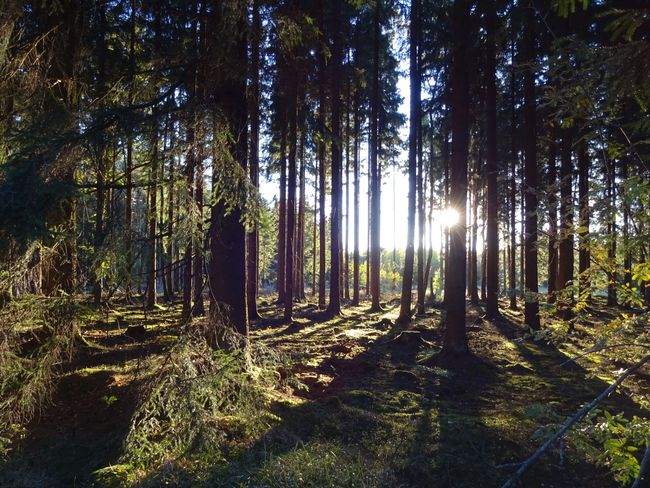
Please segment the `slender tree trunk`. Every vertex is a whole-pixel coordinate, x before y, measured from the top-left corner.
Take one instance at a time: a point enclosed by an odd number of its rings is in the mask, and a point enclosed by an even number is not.
[[[330,239],[331,252],[330,275],[330,299],[327,311],[329,315],[340,315],[341,310],[340,303],[340,283],[341,269],[340,241],[341,231],[340,227],[341,199],[341,148],[340,144],[341,128],[340,72],[343,54],[343,49],[339,21],[340,0],[331,0],[331,32],[333,39],[331,63],[331,129],[332,137],[331,150],[332,172],[331,218]]]
[[[325,135],[326,105],[326,94],[325,89],[326,81],[325,46],[319,50],[318,57],[319,70],[318,85],[319,108],[318,119],[319,140],[318,145],[319,183],[319,292],[319,308],[324,310],[326,303],[326,218],[325,214],[326,194],[326,150]],[[324,32],[325,17],[324,8],[324,0],[320,0],[319,4],[320,12],[320,31]]]
[[[154,129],[152,144],[153,148],[151,158],[148,218],[148,247],[149,245],[147,272],[147,289],[146,306],[151,309],[155,306],[157,301],[156,276],[157,249],[156,248],[157,241],[156,237],[157,225],[157,187],[158,165],[158,131]]]
[[[589,169],[589,162],[586,142],[584,138],[579,143],[578,151],[579,205],[579,280],[580,296],[581,300],[590,301],[590,281],[588,273],[590,257],[589,242],[589,228],[590,224],[589,207],[589,197],[588,193],[589,185],[588,177]]]
[[[260,86],[260,45],[262,41],[260,13],[260,0],[253,0],[252,7],[252,28],[251,49],[249,106],[250,110],[250,144],[249,167],[251,182],[255,188],[259,188],[259,122]],[[259,229],[255,225],[247,235],[247,274],[246,285],[248,316],[250,320],[255,320],[260,318],[257,306],[257,292],[259,268]]]
[[[127,300],[130,300],[133,262],[132,227],[133,191],[133,138],[130,132],[127,136],[125,179],[126,186],[125,195],[125,237],[127,274],[125,282],[125,293]],[[136,23],[136,0],[131,0],[129,52],[128,93],[128,100],[131,105],[134,101],[135,63]]]
[[[426,176],[423,171],[424,162],[423,159],[423,141],[422,118],[420,104],[421,93],[418,93],[418,117],[415,122],[417,131],[417,177],[418,231],[417,268],[417,285],[418,289],[417,304],[417,314],[425,314],[425,296],[426,292],[425,269],[425,252],[424,248],[426,217],[426,207],[424,185],[426,181]],[[421,37],[419,25],[416,34],[417,54],[416,64],[417,71],[418,85],[421,85],[421,62],[419,52],[421,44]],[[412,0],[417,4],[419,0]],[[416,20],[415,24],[419,24],[419,20]]]
[[[302,129],[300,139],[300,155],[299,184],[298,224],[297,229],[297,246],[298,250],[297,259],[297,289],[295,294],[297,299],[301,301],[305,299],[304,269],[305,261],[305,208],[306,204],[305,197],[306,186],[305,171],[305,141],[306,133]],[[303,127],[307,124],[304,118],[304,110],[301,109],[301,115],[300,119]]]
[[[355,93],[354,124],[354,139],[353,162],[354,184],[354,200],[353,204],[354,210],[353,251],[353,287],[352,306],[358,306],[360,301],[360,276],[359,233],[360,229],[359,226],[360,222],[359,209],[360,177],[359,145],[360,145],[359,135],[360,129],[360,117],[358,111],[358,100]]]
[[[524,8],[524,27],[523,54],[524,62],[529,65],[524,74],[524,171],[525,209],[526,213],[524,222],[525,236],[524,246],[525,258],[525,284],[526,292],[524,320],[525,325],[534,330],[540,329],[538,294],[537,243],[537,197],[538,185],[536,143],[536,115],[535,72],[533,66],[535,58],[534,12],[533,8]]]
[[[287,142],[286,125],[283,121],[281,128],[280,161],[280,183],[279,214],[278,237],[278,275],[277,279],[278,303],[284,303],[286,296],[286,266],[287,228],[287,173],[286,148]]]
[[[346,84],[347,88],[346,98],[347,108],[345,118],[346,122],[345,139],[346,156],[345,179],[345,222],[344,245],[344,298],[350,300],[350,274],[349,259],[350,255],[349,250],[349,234],[350,220],[349,216],[350,210],[350,152],[351,130],[350,122],[351,108],[351,82],[349,78]]]
[[[453,39],[451,76],[452,98],[451,103],[452,125],[452,158],[450,170],[450,205],[459,213],[459,222],[450,229],[450,238],[448,267],[459,272],[447,272],[448,283],[447,287],[448,297],[446,297],[447,315],[443,343],[443,354],[464,354],[468,352],[465,318],[466,305],[465,301],[466,275],[461,270],[466,270],[466,224],[468,153],[469,97],[468,77],[471,71],[469,67],[469,52],[470,46],[467,29],[471,22],[470,9],[471,3],[467,0],[455,0],[452,9],[452,25]]]
[[[176,203],[175,191],[175,158],[173,154],[169,157],[169,163],[168,176],[167,215],[168,222],[167,227],[168,239],[167,258],[169,265],[165,270],[165,277],[169,292],[169,301],[173,301],[177,290],[177,285],[178,281],[177,277],[179,265],[176,262],[176,247],[174,241],[174,221],[175,215],[174,211]],[[174,131],[169,131],[169,142],[170,148],[174,146],[173,140]],[[171,118],[169,124],[172,125]]]
[[[516,95],[515,91],[516,83],[516,77],[514,65],[514,32],[511,47],[511,55],[512,61],[510,81],[510,113],[511,117],[510,124],[510,137],[511,141],[510,160],[510,185],[509,192],[510,242],[509,265],[509,296],[510,300],[509,307],[512,310],[517,310],[516,252],[517,246],[516,239],[516,168],[518,161],[517,141],[516,132],[517,128],[516,119]]]
[[[184,320],[189,319],[192,313],[192,266],[193,246],[192,239],[188,239],[188,241],[183,258],[183,271],[182,275],[183,281],[183,297],[182,316]],[[188,199],[194,199],[194,170],[197,160],[195,142],[196,144],[194,126],[188,127],[187,139],[188,151],[185,170],[186,174],[186,182],[188,189]]]
[[[607,170],[607,190],[611,213],[608,225],[608,234],[609,238],[608,249],[608,264],[609,268],[608,275],[607,298],[607,305],[613,307],[618,305],[617,292],[616,288],[618,279],[616,267],[617,265],[617,228],[616,219],[617,215],[616,204],[615,179],[616,174],[614,158],[612,159]]]
[[[573,222],[573,194],[572,190],[573,182],[572,146],[573,142],[573,128],[562,129],[561,165],[560,170],[560,213],[558,278],[557,289],[562,292],[560,298],[560,310],[563,316],[568,316],[573,298],[572,288],[566,289],[573,283],[574,253]]]
[[[287,73],[288,96],[286,100],[288,109],[289,134],[288,171],[288,181],[287,179],[288,192],[286,206],[286,233],[285,282],[284,319],[290,322],[293,318],[294,278],[294,268],[296,256],[295,251],[295,230],[296,188],[297,183],[296,170],[297,138],[297,103],[298,91],[296,75]],[[288,61],[286,67],[288,68],[289,65]]]
[[[192,316],[197,317],[205,315],[205,310],[203,300],[203,292],[204,284],[203,280],[204,256],[202,249],[196,249],[193,258],[193,301]],[[203,217],[204,183],[204,168],[202,155],[199,155],[196,165],[194,195],[197,207],[198,225],[197,230],[200,237],[200,243],[202,244],[204,240]]]
[[[471,219],[472,223],[471,228],[469,259],[469,272],[468,276],[469,282],[469,297],[472,304],[478,304],[478,256],[477,249],[478,227],[478,220],[479,180],[477,177],[471,184]],[[481,168],[481,152],[479,148],[476,163],[476,168]]]
[[[496,49],[495,44],[497,13],[495,4],[491,2],[487,12],[487,42],[486,65],[486,121],[487,155],[486,165],[487,181],[487,235],[486,244],[487,250],[485,275],[486,287],[486,318],[491,321],[499,315],[498,304],[498,292],[499,284],[498,269],[499,253],[498,230],[498,193],[497,136],[496,77]]]
[[[411,0],[410,23],[410,96],[408,173],[409,177],[407,245],[405,256],[405,261],[402,285],[401,304],[398,321],[404,323],[411,321],[411,309],[412,287],[414,268],[414,246],[416,211],[416,198],[418,190],[416,185],[418,165],[418,126],[421,122],[420,81],[418,66],[418,46],[419,0]]]
[[[549,130],[549,142],[548,181],[547,190],[548,194],[549,214],[548,249],[548,288],[547,303],[555,303],[558,278],[558,252],[557,207],[557,194],[556,187],[557,183],[556,158],[556,135],[557,131],[553,125]]]
[[[381,187],[381,171],[378,159],[379,145],[379,126],[380,96],[380,39],[381,27],[380,20],[382,4],[381,0],[376,0],[374,16],[373,62],[371,101],[370,128],[370,197],[371,201],[370,222],[370,279],[371,311],[380,311],[380,279],[381,257],[380,237]]]

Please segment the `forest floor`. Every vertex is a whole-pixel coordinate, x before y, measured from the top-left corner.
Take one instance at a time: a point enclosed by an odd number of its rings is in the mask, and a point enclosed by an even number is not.
[[[218,459],[175,458],[154,470],[122,473],[119,461],[136,405],[143,374],[151,357],[161,357],[179,338],[179,307],[160,307],[146,314],[136,306],[115,305],[82,326],[82,335],[93,347],[82,347],[71,364],[64,368],[50,404],[26,428],[0,468],[0,487],[71,487],[130,484],[149,486],[351,487],[498,487],[514,472],[511,464],[524,460],[544,441],[536,435],[551,430],[606,388],[627,364],[596,355],[562,366],[567,359],[592,347],[601,330],[622,311],[599,306],[588,325],[583,324],[559,347],[528,337],[520,312],[505,310],[502,318],[493,322],[482,321],[482,306],[468,305],[468,334],[472,357],[445,361],[437,355],[442,342],[442,310],[433,307],[404,329],[393,324],[398,312],[396,302],[389,302],[384,313],[368,314],[368,304],[345,309],[341,317],[322,321],[314,304],[297,304],[297,319],[289,326],[281,322],[281,310],[267,299],[259,308],[265,319],[251,324],[252,340],[284,353],[291,358],[291,381],[267,393],[261,428],[221,424],[228,431],[227,444]],[[550,449],[525,476],[522,487],[612,487],[620,485],[569,437],[561,449]],[[633,375],[627,384],[605,402],[603,407],[630,416],[648,414],[633,399],[649,398],[650,372],[647,368]],[[124,334],[124,325],[145,325],[145,333],[132,338]]]

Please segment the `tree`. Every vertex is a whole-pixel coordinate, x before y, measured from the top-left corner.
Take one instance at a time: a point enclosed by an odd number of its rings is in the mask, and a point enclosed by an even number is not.
[[[486,128],[487,150],[486,166],[487,178],[487,231],[486,282],[486,319],[493,320],[499,315],[498,306],[498,286],[499,282],[498,271],[499,252],[498,233],[498,196],[497,175],[498,171],[497,162],[497,119],[496,96],[496,58],[495,37],[497,12],[495,3],[492,3],[486,13],[487,44],[486,49]]]
[[[466,270],[466,222],[469,122],[469,57],[470,41],[467,34],[467,29],[471,24],[470,6],[471,2],[467,0],[455,0],[451,11],[453,39],[451,77],[452,149],[450,171],[450,205],[458,212],[459,222],[450,229],[450,240],[447,265],[449,269]],[[447,281],[446,296],[447,313],[442,354],[464,354],[468,352],[465,318],[465,302],[466,274],[462,272],[447,272],[446,277]]]
[[[342,42],[339,21],[340,0],[333,0],[331,4],[331,19],[330,32],[332,36],[331,80],[331,131],[332,135],[331,150],[331,156],[332,174],[330,238],[331,253],[330,274],[330,295],[327,311],[329,315],[340,315],[341,310],[340,299],[341,256],[340,241],[340,216],[342,199],[341,178],[342,167],[341,154],[341,102],[340,97],[341,93],[340,72],[343,57],[342,48]]]
[[[208,268],[211,301],[210,312],[212,316],[225,315],[234,328],[241,334],[248,335],[248,320],[245,283],[246,271],[245,241],[246,233],[242,219],[242,202],[228,202],[221,198],[211,207],[209,239],[210,247],[210,260]],[[227,152],[216,165],[222,164],[229,169],[239,172],[241,183],[245,182],[245,173],[247,162],[247,130],[246,64],[240,61],[247,59],[247,44],[246,40],[247,12],[243,0],[218,6],[218,23],[214,27],[213,33],[231,36],[231,41],[223,44],[225,51],[223,55],[222,78],[218,84],[219,108],[223,115],[223,129],[229,132],[232,141],[227,144]],[[216,172],[214,179],[216,184],[215,191],[225,193],[229,190],[221,186],[226,180]]]
[[[536,145],[536,107],[535,84],[535,70],[533,66],[535,58],[534,11],[532,7],[524,7],[524,29],[522,47],[522,60],[526,65],[524,72],[524,104],[523,113],[524,135],[524,180],[525,196],[524,200],[525,212],[524,228],[525,232],[524,248],[525,260],[525,284],[526,294],[524,316],[524,323],[530,328],[535,330],[540,328],[538,295],[537,244],[537,197],[538,185]]]
[[[379,129],[380,95],[380,47],[381,25],[380,20],[382,4],[382,0],[376,0],[375,5],[374,18],[372,79],[371,84],[370,109],[369,157],[370,177],[369,181],[370,189],[370,251],[369,262],[370,278],[371,312],[381,311],[380,300],[380,279],[381,257],[380,235],[381,189],[381,172],[378,158],[380,139]]]
[[[405,323],[411,321],[411,306],[414,265],[414,247],[417,191],[416,180],[419,175],[421,186],[422,175],[417,173],[418,128],[421,124],[420,80],[418,56],[419,22],[419,0],[412,0],[410,14],[410,81],[411,85],[409,139],[408,172],[409,178],[408,215],[408,232],[402,288],[400,311],[398,322]]]
[[[250,81],[250,98],[249,102],[250,118],[250,135],[249,142],[250,148],[249,167],[251,182],[255,188],[259,188],[259,166],[260,112],[260,46],[262,42],[262,34],[260,14],[260,0],[253,0],[252,9],[251,44]],[[259,237],[258,225],[256,224],[247,235],[247,291],[246,289],[248,314],[250,320],[255,320],[260,318],[257,306],[257,302]]]

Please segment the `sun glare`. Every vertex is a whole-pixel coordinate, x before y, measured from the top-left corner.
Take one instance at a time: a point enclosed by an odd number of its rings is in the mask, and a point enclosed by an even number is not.
[[[459,220],[459,213],[455,209],[451,208],[447,208],[440,211],[438,219],[440,225],[446,227],[451,227],[457,224]]]

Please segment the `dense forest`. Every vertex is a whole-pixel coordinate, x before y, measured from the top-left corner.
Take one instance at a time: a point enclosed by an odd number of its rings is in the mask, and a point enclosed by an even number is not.
[[[0,485],[10,487],[131,486],[325,487],[650,486],[650,5],[644,0],[3,0],[0,9]]]

